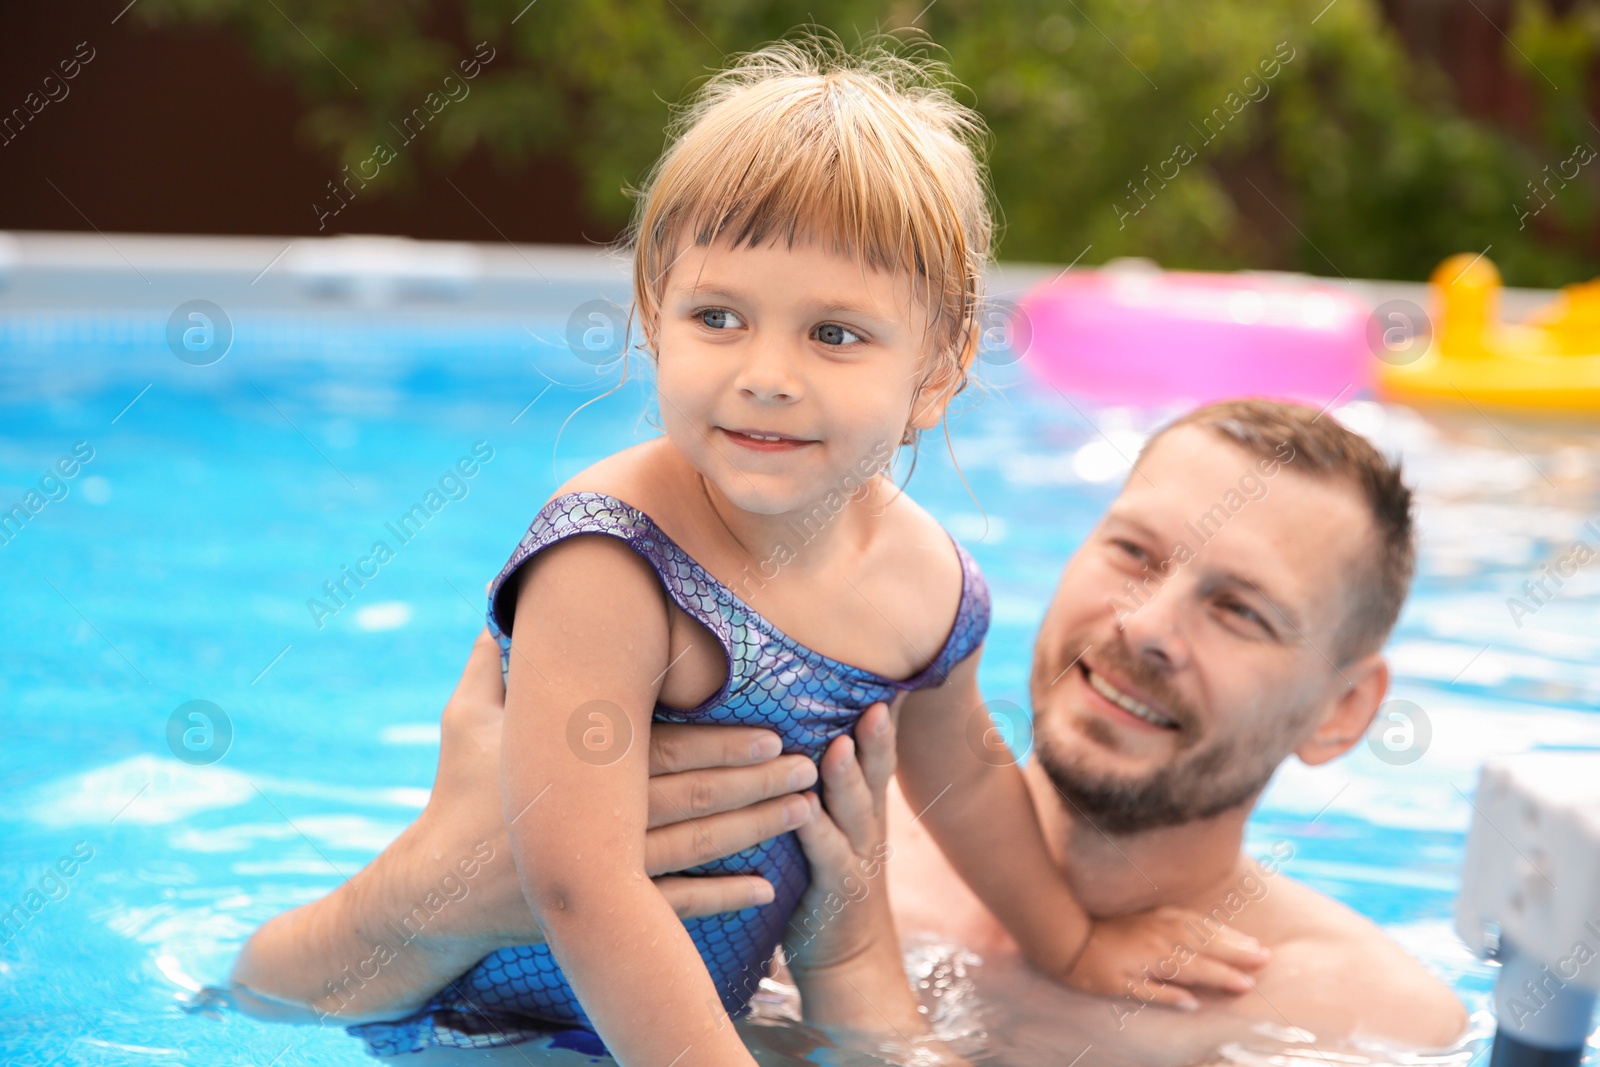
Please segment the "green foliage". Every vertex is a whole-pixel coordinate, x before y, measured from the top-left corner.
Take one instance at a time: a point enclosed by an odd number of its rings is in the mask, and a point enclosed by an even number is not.
[[[1372,0],[1001,0],[936,0],[931,5],[843,0],[535,0],[464,0],[458,5],[404,0],[147,0],[134,10],[140,19],[215,22],[240,33],[266,68],[287,74],[309,105],[302,134],[352,167],[395,138],[393,128],[486,40],[495,55],[431,129],[384,166],[379,181],[406,181],[425,152],[443,164],[480,145],[509,165],[536,156],[568,158],[581,176],[591,211],[620,227],[632,206],[625,190],[639,181],[660,151],[670,106],[733,54],[815,23],[850,43],[887,30],[909,40],[922,31],[937,45],[992,131],[991,171],[1005,227],[1001,252],[1006,258],[1093,263],[1139,254],[1179,268],[1273,267],[1352,277],[1423,278],[1446,254],[1489,248],[1511,284],[1557,285],[1600,273],[1593,233],[1600,165],[1585,166],[1578,178],[1547,180],[1583,144],[1600,145],[1583,97],[1600,39],[1600,11],[1588,0],[1558,21],[1532,0],[1521,6],[1507,58],[1532,89],[1538,121],[1518,134],[1461,115],[1441,74],[1409,58]]]

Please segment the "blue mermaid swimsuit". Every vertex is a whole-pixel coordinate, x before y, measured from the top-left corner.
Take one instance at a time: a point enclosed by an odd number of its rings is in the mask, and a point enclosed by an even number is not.
[[[943,684],[950,670],[981,644],[989,622],[989,592],[974,560],[956,543],[963,578],[959,608],[945,644],[926,669],[906,681],[893,680],[820,654],[788,637],[697,563],[645,514],[611,496],[586,491],[557,497],[541,509],[489,591],[489,628],[501,645],[503,670],[508,662],[516,571],[540,550],[572,536],[600,534],[620,539],[651,565],[674,604],[718,639],[730,667],[723,687],[697,708],[683,710],[657,705],[653,721],[758,726],[778,732],[786,753],[803,753],[815,759],[873,703],[892,700],[899,692]],[[349,1027],[377,1055],[395,1055],[431,1047],[482,1048],[514,1044],[566,1030],[593,1029],[548,947],[537,945],[504,948],[485,957],[408,1019]],[[684,922],[729,1012],[738,1015],[749,1005],[810,878],[798,837],[791,832],[685,873],[696,874],[757,874],[775,886],[771,904]]]

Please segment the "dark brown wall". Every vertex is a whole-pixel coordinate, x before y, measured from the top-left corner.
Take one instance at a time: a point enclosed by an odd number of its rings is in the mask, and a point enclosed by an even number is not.
[[[154,32],[127,16],[112,24],[128,0],[85,0],[38,4],[0,2],[0,118],[7,116],[86,41],[94,56],[67,85],[68,94],[0,137],[0,229],[296,235],[319,233],[313,203],[327,198],[326,184],[337,170],[329,157],[297,140],[295,129],[301,105],[288,84],[262,71],[241,43],[219,31],[169,28]],[[410,191],[366,191],[320,231],[402,234],[425,238],[572,243],[613,238],[615,229],[584,216],[574,174],[558,160],[506,172],[479,154],[444,172],[424,161],[420,180]]]

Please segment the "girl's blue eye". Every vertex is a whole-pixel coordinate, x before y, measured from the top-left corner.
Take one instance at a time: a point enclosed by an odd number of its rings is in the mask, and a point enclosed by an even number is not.
[[[704,326],[717,330],[735,328],[744,325],[735,313],[725,308],[706,308],[695,313]]]
[[[818,326],[812,335],[823,344],[833,346],[839,346],[860,341],[860,337],[847,328],[837,324],[829,324]]]

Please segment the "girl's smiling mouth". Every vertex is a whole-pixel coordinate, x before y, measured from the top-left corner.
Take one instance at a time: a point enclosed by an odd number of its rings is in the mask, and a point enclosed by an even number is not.
[[[722,427],[716,427],[724,436],[735,444],[752,451],[767,452],[794,451],[819,442],[809,439],[798,438],[773,431],[753,429],[733,429]]]

